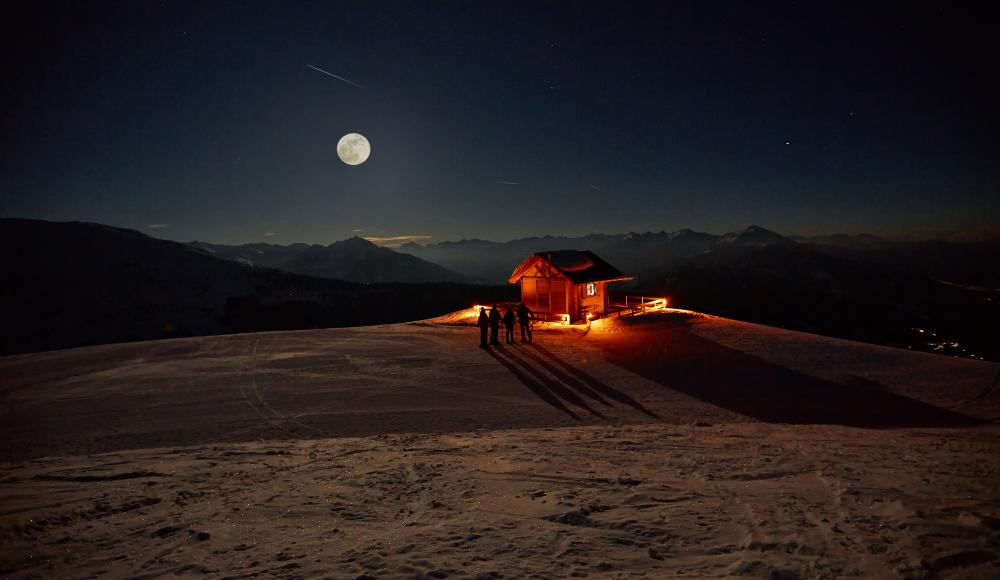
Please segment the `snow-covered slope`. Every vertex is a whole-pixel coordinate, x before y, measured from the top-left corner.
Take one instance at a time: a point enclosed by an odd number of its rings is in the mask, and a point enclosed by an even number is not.
[[[403,431],[458,431],[474,428],[541,427],[589,424],[728,422],[824,423],[871,427],[968,425],[998,417],[997,364],[907,351],[811,335],[681,311],[630,319],[597,321],[591,329],[553,325],[537,328],[535,343],[478,349],[478,332],[468,311],[449,317],[409,324],[194,338],[100,346],[0,358],[0,376],[6,378],[0,400],[10,419],[0,423],[3,456],[19,457],[279,436],[307,437],[357,435]]]
[[[0,520],[0,574],[16,577],[138,577],[203,575],[291,577],[636,578],[748,576],[778,578],[876,577],[995,578],[1000,571],[1000,430],[997,426],[997,364],[882,348],[677,311],[631,319],[598,321],[590,327],[538,326],[534,343],[480,349],[470,310],[439,319],[374,327],[235,335],[101,346],[0,358],[0,497],[5,498]]]

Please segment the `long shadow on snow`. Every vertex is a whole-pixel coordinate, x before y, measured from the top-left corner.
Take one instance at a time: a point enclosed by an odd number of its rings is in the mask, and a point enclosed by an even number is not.
[[[660,418],[655,413],[649,410],[626,393],[614,388],[586,372],[568,363],[544,347],[534,343],[531,343],[521,351],[570,387],[607,405],[612,405],[604,397],[611,399],[630,406],[652,418]],[[536,350],[556,364],[553,364],[533,353],[531,349]]]
[[[579,416],[565,406],[560,399],[549,390],[547,386],[535,380],[511,362],[499,356],[493,348],[487,348],[486,352],[512,373],[517,379],[542,400],[572,417],[573,419],[580,420]]]
[[[589,412],[599,418],[606,419],[605,415],[594,409],[582,398],[565,384],[548,376],[534,367],[528,362],[515,354],[515,349],[498,346],[492,349],[492,354],[499,354],[506,358],[506,361],[529,373],[539,383],[546,387],[550,393]]]
[[[905,427],[954,427],[981,424],[977,419],[881,389],[875,382],[846,386],[800,373],[719,344],[690,333],[687,318],[672,323],[654,324],[638,322],[626,331],[591,337],[606,353],[610,362],[691,397],[765,422],[808,424],[832,424],[872,428]]]

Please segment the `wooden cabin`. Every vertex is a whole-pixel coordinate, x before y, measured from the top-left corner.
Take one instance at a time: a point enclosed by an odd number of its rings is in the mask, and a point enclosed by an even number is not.
[[[573,322],[585,320],[588,314],[595,318],[604,315],[608,310],[609,301],[607,290],[608,283],[633,279],[621,272],[590,251],[570,250],[559,250],[534,253],[526,258],[514,271],[508,280],[512,284],[521,284],[521,300],[534,312],[547,319],[568,319]]]

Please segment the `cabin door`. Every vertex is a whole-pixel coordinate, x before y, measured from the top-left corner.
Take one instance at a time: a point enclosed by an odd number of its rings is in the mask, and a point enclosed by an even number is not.
[[[564,314],[568,312],[567,307],[567,303],[566,280],[551,280],[549,293],[550,299],[550,312],[554,314]]]
[[[567,313],[567,280],[549,278],[533,277],[523,277],[522,282],[522,301],[532,310],[541,313],[563,314]]]
[[[524,277],[521,281],[522,294],[521,299],[524,304],[532,311],[537,311],[537,298],[536,279],[531,277]]]
[[[540,278],[536,280],[537,296],[537,311],[546,313],[551,312],[550,307],[550,297],[549,293],[550,289],[550,280],[545,278]]]

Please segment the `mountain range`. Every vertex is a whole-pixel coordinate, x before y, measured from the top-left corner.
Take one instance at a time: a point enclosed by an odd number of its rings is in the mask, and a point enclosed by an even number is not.
[[[5,266],[0,312],[6,323],[0,334],[0,351],[8,353],[116,341],[260,330],[324,327],[419,319],[485,301],[517,297],[517,288],[506,284],[507,276],[524,257],[539,250],[590,249],[636,279],[614,285],[612,292],[670,297],[675,306],[809,332],[955,355],[1000,359],[994,329],[1000,325],[1000,242],[895,242],[869,236],[787,237],[757,226],[719,236],[690,230],[569,237],[546,236],[499,242],[468,240],[427,245],[407,244],[395,251],[356,237],[328,245],[249,244],[240,246],[162,241],[134,231],[96,224],[0,219],[0,249]]]
[[[673,232],[652,232],[611,235],[595,234],[579,237],[531,237],[502,242],[495,242],[475,239],[424,245],[409,243],[402,245],[397,251],[408,253],[486,283],[503,283],[524,256],[540,250],[587,249],[595,252],[624,271],[636,276],[640,285],[699,255],[729,247],[761,248],[766,247],[794,248],[798,246],[827,255],[909,269],[935,279],[960,284],[996,288],[1000,287],[1000,240],[976,242],[928,241],[892,241],[869,235],[846,236],[786,237],[758,226],[750,226],[744,230],[718,235],[683,229]]]
[[[675,305],[725,316],[821,334],[960,356],[1000,358],[1000,343],[994,339],[1000,321],[1000,242],[895,241],[869,236],[786,237],[755,225],[719,236],[685,229],[674,232],[528,238],[502,243],[473,240],[426,245],[406,244],[399,249],[486,282],[501,283],[525,255],[538,250],[589,249],[636,278],[616,285],[617,292],[670,297]]]
[[[588,249],[634,277],[633,281],[615,284],[615,292],[670,296],[676,305],[745,320],[840,337],[964,356],[1000,356],[990,330],[999,324],[996,289],[1000,287],[1000,242],[894,241],[868,235],[807,237],[786,237],[757,225],[720,235],[689,230],[567,237],[545,236],[498,242],[474,239],[425,245],[407,243],[394,252],[382,247],[384,255],[408,255],[480,284],[504,284],[514,267],[530,253],[547,250]],[[285,265],[307,262],[312,252],[323,253],[323,246],[249,246],[227,248],[238,259],[274,264],[283,259]],[[343,278],[365,280],[346,267],[336,270]],[[300,268],[298,272],[325,275],[324,270]],[[342,263],[364,264],[364,260],[340,259]]]
[[[252,266],[261,266],[304,275],[364,283],[397,282],[419,283],[428,282],[462,282],[467,281],[464,277],[436,264],[406,253],[398,253],[388,248],[378,246],[360,237],[354,237],[325,246],[298,243],[285,246],[274,244],[219,245],[202,242],[191,242],[191,246],[218,257],[230,259]]]
[[[62,223],[22,219],[0,219],[0,258],[4,266],[0,276],[0,355],[103,343],[251,331],[319,328],[407,321],[431,317],[466,307],[471,303],[510,298],[514,293],[512,288],[439,283],[427,284],[359,283],[308,276],[221,258],[186,244],[153,238],[135,231],[91,223],[72,222]]]

